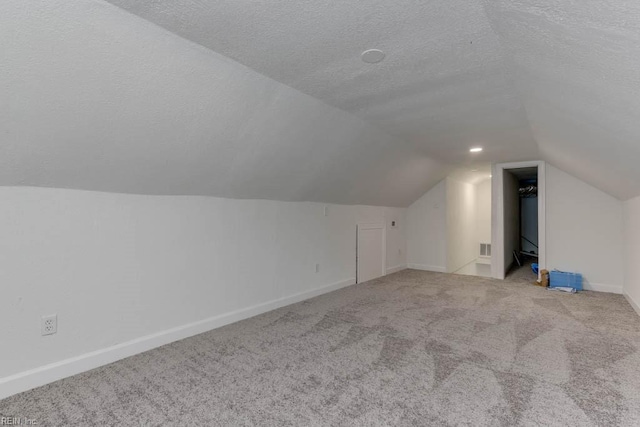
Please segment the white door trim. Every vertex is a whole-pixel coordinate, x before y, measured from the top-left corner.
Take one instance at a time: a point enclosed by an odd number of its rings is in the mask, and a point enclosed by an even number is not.
[[[505,279],[504,252],[504,206],[503,183],[503,170],[533,167],[538,167],[537,177],[538,193],[538,237],[539,255],[538,262],[540,270],[546,268],[546,181],[545,161],[525,161],[523,162],[502,163],[492,164],[492,256],[491,260],[492,266],[492,277],[499,279]]]
[[[362,276],[360,271],[359,254],[358,241],[359,243],[359,231],[367,229],[382,229],[382,265],[381,267],[382,275],[386,275],[386,225],[383,223],[357,223],[356,244],[356,283],[360,283],[360,279]]]

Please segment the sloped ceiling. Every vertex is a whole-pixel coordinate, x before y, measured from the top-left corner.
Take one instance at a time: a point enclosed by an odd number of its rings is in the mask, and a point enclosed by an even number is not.
[[[509,0],[388,1],[180,0],[110,0],[116,7],[97,0],[50,1],[6,0],[0,3],[0,47],[9,59],[0,65],[0,87],[5,95],[0,102],[0,185],[37,185],[150,194],[196,194],[233,197],[407,206],[453,169],[495,162],[541,158],[622,199],[640,194],[640,122],[640,6],[631,1]],[[370,47],[384,50],[387,56],[381,64],[363,64],[359,54]],[[484,146],[481,155],[469,155],[469,146]]]
[[[621,199],[626,199],[640,194],[640,2],[633,0],[535,0],[486,0],[487,12],[513,66],[513,74],[527,112],[533,133],[543,158],[558,167]]]
[[[0,50],[4,55],[0,69],[0,185],[29,185],[146,194],[187,195],[398,206],[406,206],[447,173],[448,167],[400,138],[389,135],[372,124],[268,78],[236,62],[182,38],[110,4],[97,1],[59,1],[7,0],[0,2]]]
[[[416,0],[356,0],[343,1],[325,0],[303,1],[224,0],[220,1],[185,0],[108,0],[113,3],[168,30],[246,65],[272,78],[334,106],[354,114],[411,143],[439,161],[457,164],[478,160],[469,156],[469,146],[484,145],[485,156],[493,161],[531,159],[539,156],[519,94],[512,80],[500,41],[485,14],[482,1],[473,0],[422,1]],[[388,55],[381,64],[366,64],[359,59],[362,52],[371,48],[382,49]]]

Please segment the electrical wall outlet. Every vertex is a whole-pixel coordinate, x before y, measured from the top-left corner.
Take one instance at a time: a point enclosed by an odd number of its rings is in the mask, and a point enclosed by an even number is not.
[[[48,316],[43,316],[41,319],[41,335],[43,336],[55,334],[57,331],[57,315],[52,315]]]

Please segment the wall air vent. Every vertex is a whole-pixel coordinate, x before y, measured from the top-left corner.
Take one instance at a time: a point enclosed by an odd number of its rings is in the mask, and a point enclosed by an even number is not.
[[[480,246],[480,256],[483,257],[491,257],[491,244],[489,243],[481,243]]]

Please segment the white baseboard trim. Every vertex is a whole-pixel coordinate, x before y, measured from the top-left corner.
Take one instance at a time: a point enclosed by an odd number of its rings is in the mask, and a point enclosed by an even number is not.
[[[345,280],[308,291],[301,292],[296,294],[202,320],[142,337],[106,348],[87,353],[71,358],[5,377],[0,379],[0,399],[22,392],[74,375],[156,348],[163,345],[205,332],[282,307],[308,299],[355,284],[355,278],[350,278]]]
[[[446,267],[428,265],[422,264],[408,264],[408,268],[412,269],[428,271],[445,273],[446,271]]]
[[[631,306],[636,312],[640,317],[640,304],[639,304],[631,298],[631,296],[626,293],[623,292],[623,296],[624,296]]]
[[[584,282],[583,285],[583,289],[591,291],[611,293],[622,294],[623,292],[622,286],[616,286],[603,284]]]
[[[397,266],[386,268],[386,275],[391,274],[396,272],[401,271],[407,268],[407,266],[406,264],[402,264]]]

